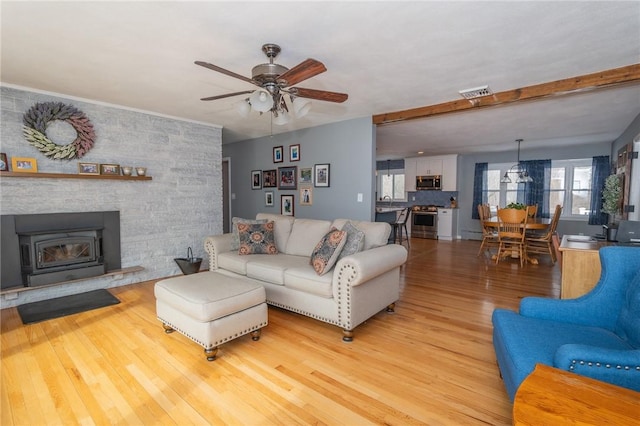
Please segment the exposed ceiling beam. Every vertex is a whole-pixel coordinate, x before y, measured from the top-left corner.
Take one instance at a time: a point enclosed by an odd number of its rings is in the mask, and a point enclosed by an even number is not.
[[[640,83],[640,64],[631,65],[590,74],[554,81],[496,93],[491,95],[471,100],[462,99],[434,105],[374,115],[373,124],[380,125],[450,113],[480,108],[502,105],[522,101],[532,100],[581,92],[607,87],[617,86],[625,84]]]

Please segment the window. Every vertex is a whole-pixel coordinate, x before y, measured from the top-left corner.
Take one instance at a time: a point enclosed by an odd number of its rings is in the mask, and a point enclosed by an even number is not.
[[[394,201],[406,201],[405,184],[405,179],[404,170],[390,170],[388,171],[378,171],[378,187],[379,189],[378,194],[379,198],[387,200],[390,199]]]
[[[551,186],[549,191],[550,195],[550,206],[555,206],[557,203],[563,205],[563,217],[570,217],[578,219],[587,219],[590,212],[590,208],[592,175],[592,159],[577,159],[575,160],[560,160],[552,161],[552,172]]]

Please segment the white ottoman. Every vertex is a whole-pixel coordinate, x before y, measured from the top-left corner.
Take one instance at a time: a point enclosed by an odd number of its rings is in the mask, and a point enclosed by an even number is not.
[[[259,340],[261,328],[267,325],[268,321],[266,298],[264,287],[244,278],[227,276],[216,272],[202,272],[158,281],[155,285],[154,290],[156,301],[157,318],[162,322],[166,332],[170,333],[176,330],[203,347],[208,361],[213,361],[221,344],[251,332],[253,340]]]

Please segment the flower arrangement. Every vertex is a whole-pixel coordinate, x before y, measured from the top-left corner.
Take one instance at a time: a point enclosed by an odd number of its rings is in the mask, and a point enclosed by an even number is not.
[[[512,202],[507,205],[506,208],[513,209],[521,210],[525,210],[527,207],[526,205],[522,203]]]

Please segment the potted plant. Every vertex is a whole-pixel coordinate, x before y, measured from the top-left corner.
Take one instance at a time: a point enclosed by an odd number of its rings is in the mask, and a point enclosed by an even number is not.
[[[522,203],[512,202],[507,205],[506,208],[510,209],[525,210],[527,206],[526,205]]]
[[[603,199],[602,212],[609,214],[609,222],[607,225],[603,225],[608,241],[616,241],[618,224],[616,220],[616,216],[620,211],[620,207],[622,196],[621,178],[617,175],[613,174],[606,178],[603,193]]]

